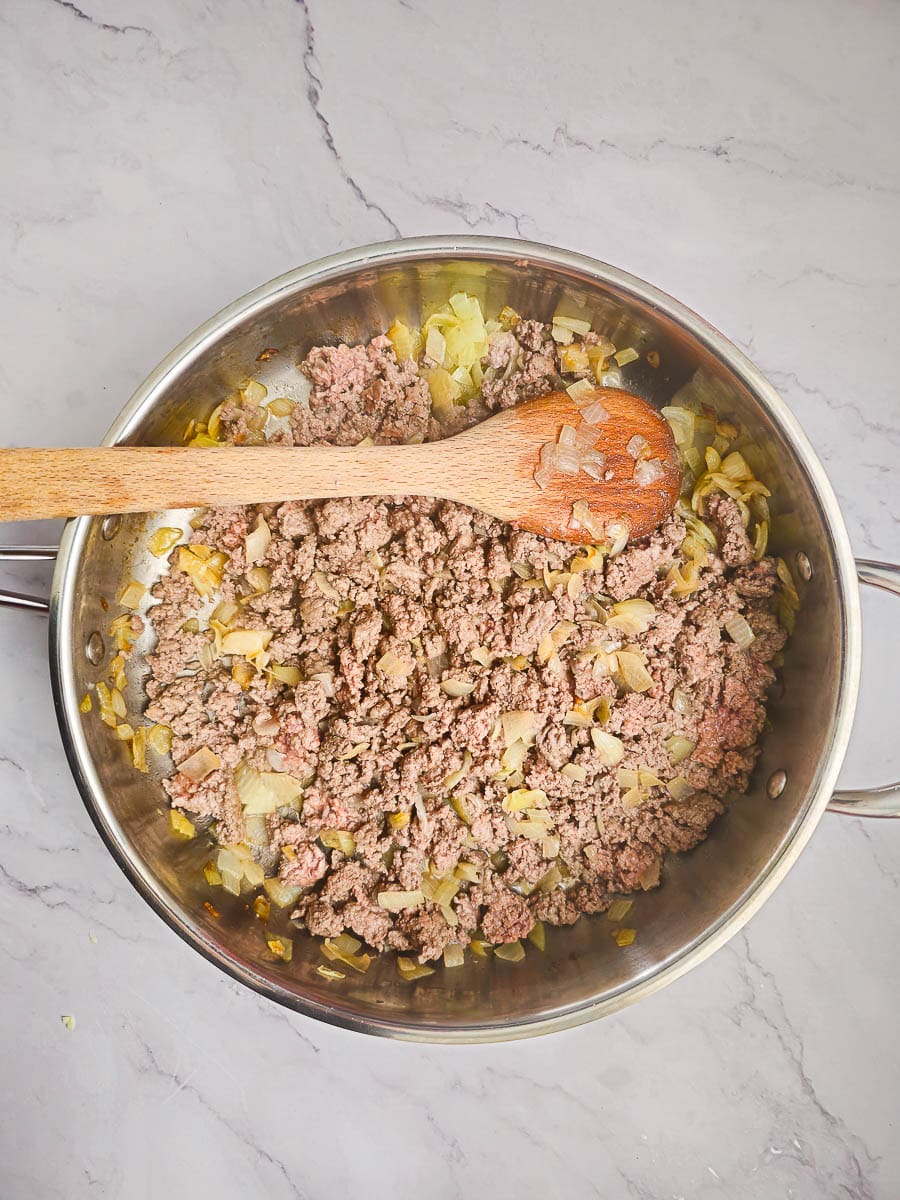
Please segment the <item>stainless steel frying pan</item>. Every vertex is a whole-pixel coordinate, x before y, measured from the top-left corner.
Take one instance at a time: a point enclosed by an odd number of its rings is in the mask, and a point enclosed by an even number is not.
[[[0,593],[0,603],[49,612],[51,679],[61,735],[76,783],[95,824],[117,862],[146,900],[188,943],[234,978],[288,1007],[326,1021],[382,1036],[448,1042],[508,1039],[558,1029],[615,1011],[661,987],[707,957],[742,926],[784,878],[827,808],[874,816],[898,815],[900,784],[873,791],[832,794],[851,731],[860,669],[859,580],[900,594],[900,567],[853,560],[841,513],[823,469],[792,413],[751,362],[718,332],[676,300],[622,271],[572,253],[506,239],[445,237],[393,242],[344,253],[290,272],[237,301],[188,337],[146,380],[111,427],[104,444],[178,443],[189,417],[206,413],[248,375],[260,378],[274,394],[291,395],[297,384],[296,362],[311,345],[330,339],[368,339],[398,316],[411,320],[459,288],[475,294],[494,312],[505,303],[546,320],[565,296],[594,313],[595,326],[621,344],[651,345],[660,352],[659,369],[638,362],[629,368],[628,386],[663,405],[681,388],[698,386],[753,436],[775,490],[780,546],[803,582],[803,611],[786,654],[783,687],[770,706],[771,725],[748,795],[736,799],[702,846],[667,863],[663,888],[637,897],[628,921],[640,931],[633,947],[617,948],[603,919],[585,919],[548,937],[547,953],[530,952],[522,964],[483,960],[409,984],[399,978],[389,957],[364,974],[329,982],[314,972],[320,958],[312,941],[298,934],[292,963],[274,962],[245,903],[205,884],[200,869],[209,847],[171,837],[159,775],[138,775],[95,715],[78,712],[81,695],[106,673],[111,650],[104,636],[122,579],[155,580],[162,566],[144,550],[148,531],[186,513],[70,521],[57,550],[30,548],[1,552],[5,558],[58,557],[50,600]],[[130,664],[129,705],[139,704],[142,642]],[[277,356],[258,363],[261,350],[279,347]]]

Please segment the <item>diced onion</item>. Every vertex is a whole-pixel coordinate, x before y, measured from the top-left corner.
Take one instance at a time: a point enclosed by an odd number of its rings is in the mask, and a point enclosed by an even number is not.
[[[576,501],[572,507],[572,516],[569,525],[574,528],[584,528],[596,541],[602,541],[606,535],[606,529],[600,519],[592,513],[588,505],[583,501]]]
[[[183,535],[181,529],[170,527],[160,527],[154,531],[148,540],[148,548],[154,556],[160,557],[168,552],[176,545]]]
[[[427,330],[425,345],[425,354],[439,367],[443,366],[447,347],[446,340],[444,336],[437,327],[433,326]]]
[[[668,754],[673,765],[678,765],[689,757],[695,748],[696,742],[689,738],[677,734],[666,739],[665,746]]]
[[[258,563],[265,555],[271,543],[271,533],[268,525],[261,514],[257,519],[255,527],[247,536],[245,540],[245,551],[247,563],[251,565]]]
[[[633,906],[633,901],[626,899],[617,899],[612,902],[606,914],[608,920],[614,922],[620,921],[629,913]]]
[[[339,851],[348,857],[353,854],[356,846],[355,839],[350,831],[333,829],[326,829],[319,832],[319,839],[326,848]]]
[[[525,950],[520,941],[497,945],[494,950],[494,954],[498,958],[515,963],[521,961],[525,956]]]
[[[128,582],[122,590],[119,596],[119,604],[123,607],[134,610],[138,608],[146,592],[145,586],[133,580]]]
[[[655,682],[638,654],[631,651],[619,650],[616,654],[617,667],[623,682],[628,689],[635,692],[642,692],[651,688]]]
[[[266,878],[263,882],[263,886],[271,902],[282,908],[292,907],[299,897],[302,889],[298,886],[285,884],[278,877]]]
[[[451,943],[444,947],[443,956],[444,966],[447,968],[454,968],[464,965],[465,957],[464,947],[457,943]]]
[[[501,806],[505,812],[512,813],[546,805],[547,801],[547,794],[542,789],[527,789],[521,788],[510,792],[502,801]]]
[[[616,352],[614,356],[619,368],[639,359],[639,354],[633,347],[628,347]]]
[[[656,610],[653,604],[641,598],[634,598],[615,603],[612,607],[612,616],[607,620],[606,628],[622,634],[627,637],[635,636],[644,633],[649,627],[656,614]]]
[[[669,781],[666,785],[667,790],[673,799],[677,802],[683,801],[692,795],[695,790],[683,776],[679,775]]]
[[[398,956],[397,961],[398,972],[405,981],[413,981],[434,974],[434,968],[423,964],[416,963],[415,960],[405,956]]]
[[[672,706],[675,712],[688,717],[693,714],[693,701],[689,693],[680,688],[675,688],[672,694]]]
[[[196,836],[196,827],[183,813],[174,808],[169,810],[169,820],[172,830],[176,835],[186,839],[190,839]]]
[[[635,434],[628,442],[626,448],[628,454],[636,460],[645,455],[645,451],[649,448],[649,443],[643,435],[639,434]]]
[[[239,390],[242,402],[248,406],[258,406],[265,400],[268,393],[266,388],[258,381],[250,379],[246,382],[243,387]]]
[[[328,598],[334,600],[340,600],[341,596],[339,592],[330,581],[327,576],[323,571],[315,571],[313,574],[313,579],[320,592]]]
[[[665,473],[662,463],[658,458],[635,462],[633,476],[639,487],[647,487],[663,478]]]
[[[573,401],[577,403],[587,401],[596,395],[596,385],[585,379],[580,379],[567,387],[566,391]]]
[[[319,963],[316,967],[316,973],[322,977],[332,981],[338,981],[346,979],[345,973]]]
[[[613,539],[608,552],[610,557],[617,555],[624,548],[627,543],[630,532],[630,527],[627,519],[623,518],[607,523],[606,530],[606,537]]]
[[[596,427],[609,420],[609,414],[599,400],[595,400],[582,409],[582,418],[585,424]]]
[[[600,761],[606,766],[615,766],[622,761],[625,751],[623,742],[617,737],[595,726],[591,731],[591,739]]]
[[[253,657],[260,654],[265,650],[272,638],[272,631],[264,629],[260,630],[237,629],[225,633],[222,638],[222,654],[238,654],[247,657]]]
[[[292,413],[294,405],[292,400],[286,397],[277,397],[269,402],[267,406],[271,415],[277,418],[287,417]]]
[[[561,774],[576,782],[584,782],[588,776],[587,768],[580,764],[570,762],[565,764],[561,769]]]
[[[552,324],[562,329],[567,329],[581,336],[583,336],[589,332],[591,327],[591,322],[586,320],[570,316],[557,312],[552,319]]]
[[[461,698],[470,695],[475,689],[475,683],[456,679],[449,679],[441,682],[440,687],[446,694],[452,698]]]
[[[518,740],[528,744],[533,743],[539,723],[539,715],[531,710],[513,710],[500,715],[504,745],[508,747]]]
[[[443,786],[448,792],[456,787],[466,775],[470,768],[472,761],[472,755],[467,748],[464,752],[463,762],[461,767],[447,775],[443,781]]]
[[[754,632],[744,617],[736,613],[728,617],[723,625],[736,645],[742,650],[746,650],[755,639]]]
[[[391,677],[406,677],[412,672],[414,664],[410,660],[405,661],[392,651],[388,651],[376,662],[376,668],[384,674]]]
[[[178,765],[178,771],[194,782],[199,782],[206,778],[210,773],[221,766],[221,760],[209,747],[203,746]]]
[[[382,909],[392,912],[399,912],[406,908],[415,908],[421,905],[425,899],[422,890],[413,891],[382,891],[377,894],[377,903]]]

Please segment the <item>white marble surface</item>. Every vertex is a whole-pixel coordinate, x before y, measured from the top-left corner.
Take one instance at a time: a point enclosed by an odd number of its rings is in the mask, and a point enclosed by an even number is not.
[[[684,299],[749,350],[795,409],[832,474],[858,554],[896,559],[900,414],[895,384],[900,303],[900,149],[896,137],[900,11],[890,0],[749,5],[638,0],[629,4],[384,0],[7,0],[0,6],[3,186],[0,190],[0,443],[95,441],[142,377],[188,329],[254,284],[314,256],[393,235],[476,229],[563,244],[620,264]],[[698,970],[637,1008],[578,1031],[524,1044],[452,1050],[381,1043],[298,1019],[238,988],[187,949],[137,898],[96,838],[68,774],[52,717],[42,619],[0,611],[0,1062],[0,1195],[6,1200],[220,1196],[311,1197],[370,1195],[606,1197],[891,1200],[899,1194],[897,997],[900,989],[900,827],[827,816],[794,872],[744,934]],[[844,778],[869,783],[897,776],[897,608],[887,596],[865,599],[866,664],[862,711]],[[2,574],[43,586],[46,570]],[[21,528],[1,531],[9,540],[36,536]]]

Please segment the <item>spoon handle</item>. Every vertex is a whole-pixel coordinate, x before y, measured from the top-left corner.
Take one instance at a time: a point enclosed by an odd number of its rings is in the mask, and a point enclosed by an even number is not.
[[[353,496],[405,494],[447,496],[448,469],[441,442],[422,445],[299,448],[274,446],[233,448],[114,447],[51,449],[0,449],[0,521],[111,514],[208,505],[228,505]]]

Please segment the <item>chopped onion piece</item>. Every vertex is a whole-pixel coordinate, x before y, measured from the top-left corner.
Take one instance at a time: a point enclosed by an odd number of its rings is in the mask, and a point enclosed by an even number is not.
[[[554,341],[560,345],[568,345],[573,341],[574,337],[573,331],[565,327],[553,323],[551,330],[551,335]]]
[[[599,400],[595,400],[582,409],[582,419],[584,423],[590,426],[597,427],[609,420],[609,414]]]
[[[636,460],[646,455],[645,451],[649,449],[649,443],[643,435],[639,434],[635,434],[628,442],[626,448],[628,454]]]
[[[194,782],[199,782],[206,778],[210,773],[221,766],[221,760],[209,747],[203,746],[178,765],[178,771]]]
[[[222,638],[222,653],[227,654],[238,654],[248,657],[254,657],[260,654],[265,650],[272,638],[272,631],[264,629],[258,630],[237,629],[226,633]]]
[[[723,625],[739,649],[746,650],[756,638],[749,624],[744,617],[737,613],[728,617]]]
[[[333,981],[337,981],[346,979],[345,973],[319,963],[316,967],[316,973],[322,977]]]
[[[456,679],[448,679],[441,682],[440,687],[445,693],[452,698],[461,698],[470,695],[475,689],[475,683]]]
[[[465,957],[465,951],[463,946],[457,943],[451,943],[444,947],[443,954],[443,959],[445,968],[454,968],[464,965]]]
[[[239,391],[240,396],[243,403],[248,406],[258,406],[265,400],[268,393],[264,385],[257,381],[252,379],[247,381]]]
[[[500,944],[494,948],[494,954],[498,958],[515,963],[521,961],[525,956],[525,950],[520,941],[514,941],[516,942]]]
[[[528,935],[528,940],[534,944],[538,950],[543,952],[546,947],[546,935],[544,923],[537,920]]]
[[[471,766],[472,758],[471,752],[467,748],[464,752],[463,762],[461,767],[447,775],[443,781],[443,786],[448,792],[456,787],[467,774]]]
[[[411,981],[428,976],[434,973],[434,968],[423,964],[416,963],[415,960],[405,956],[398,956],[397,961],[398,972],[404,980]]]
[[[564,474],[571,475],[577,475],[581,467],[581,460],[580,455],[575,447],[559,445],[556,450],[555,466],[558,471]]]
[[[580,379],[567,387],[566,391],[573,401],[577,403],[584,402],[589,400],[596,395],[596,385],[585,379]]]
[[[619,650],[616,654],[617,666],[623,682],[628,689],[635,692],[642,692],[651,688],[655,682],[638,654],[630,651]]]
[[[658,458],[635,462],[633,476],[639,487],[647,487],[663,478],[665,474],[664,467]]]
[[[635,636],[646,632],[656,615],[656,610],[653,604],[641,598],[634,598],[615,603],[612,607],[613,616],[607,620],[606,628],[620,633],[628,637]]]
[[[425,354],[439,367],[443,366],[447,347],[446,340],[444,336],[436,326],[432,326],[427,332],[425,344]]]
[[[639,787],[635,786],[627,790],[621,797],[622,806],[627,810],[633,809],[639,807],[644,801],[646,797]]]
[[[580,764],[569,762],[564,765],[561,769],[561,774],[576,782],[584,782],[587,777],[587,768]]]
[[[292,400],[286,397],[277,397],[269,402],[267,406],[271,415],[277,418],[287,417],[292,413],[294,405]]]
[[[614,938],[618,946],[622,948],[629,946],[635,941],[636,935],[636,929],[620,929],[614,932]]]
[[[608,522],[605,532],[606,537],[611,538],[612,542],[608,552],[610,557],[614,556],[621,552],[627,543],[630,532],[630,527],[626,518],[621,518],[619,520]]]
[[[259,562],[265,555],[271,543],[271,530],[261,514],[257,519],[254,529],[245,538],[245,551],[247,563],[253,565]]]
[[[501,803],[503,810],[509,813],[521,811],[536,807],[541,807],[547,804],[547,795],[542,789],[517,789],[508,793]]]
[[[570,520],[570,526],[574,528],[583,528],[594,538],[599,542],[604,538],[606,531],[601,521],[591,511],[587,504],[583,501],[576,501],[572,507],[572,516]]]
[[[633,901],[628,899],[617,899],[612,902],[606,914],[608,920],[615,922],[622,920],[629,913],[633,906]]]
[[[683,801],[693,795],[695,790],[683,776],[679,775],[674,778],[666,784],[667,790],[672,798],[677,802]]]
[[[175,808],[169,810],[169,820],[172,830],[176,835],[186,839],[190,839],[196,836],[196,827],[185,815]]]
[[[639,359],[639,354],[633,347],[627,347],[615,353],[614,357],[619,368]]]
[[[581,336],[583,336],[589,332],[591,328],[591,322],[557,312],[552,319],[552,324],[562,329],[567,329]]]
[[[161,557],[173,548],[183,536],[181,529],[172,527],[160,527],[153,532],[148,541],[148,548],[154,556]]]
[[[411,661],[405,661],[392,651],[388,651],[376,662],[376,668],[384,674],[391,677],[406,677],[412,672],[414,665]]]
[[[318,835],[321,843],[327,848],[339,851],[346,856],[352,855],[355,851],[356,846],[355,839],[350,831],[335,829],[323,829]]]
[[[317,587],[321,593],[330,599],[339,601],[341,597],[340,593],[334,586],[323,571],[315,571],[313,574],[313,579]]]
[[[553,471],[549,468],[539,466],[533,473],[533,477],[535,482],[541,490],[546,490],[550,485],[553,480]]]
[[[264,879],[263,886],[270,901],[280,908],[285,908],[293,906],[299,897],[302,889],[298,886],[284,884],[281,880],[276,877]]]
[[[124,607],[129,609],[136,610],[139,606],[146,592],[145,586],[133,580],[128,582],[122,590],[119,596],[119,604]]]
[[[351,761],[356,758],[364,751],[370,748],[370,742],[362,742],[352,745],[350,749],[337,756],[341,761]]]
[[[695,740],[677,734],[666,739],[665,744],[666,749],[673,765],[677,766],[691,756],[696,744]]]
[[[513,710],[500,715],[504,745],[508,748],[520,739],[526,746],[533,742],[541,720],[538,714],[529,710]]]
[[[421,905],[424,900],[423,892],[419,890],[412,891],[382,891],[377,894],[377,904],[383,909],[393,912],[399,912],[406,908],[415,908]]]
[[[600,761],[606,766],[615,766],[622,761],[625,752],[624,743],[617,737],[595,726],[591,731],[591,739]]]
[[[679,688],[675,688],[672,694],[672,706],[675,712],[688,717],[693,714],[693,701],[691,695],[683,689]]]

